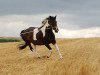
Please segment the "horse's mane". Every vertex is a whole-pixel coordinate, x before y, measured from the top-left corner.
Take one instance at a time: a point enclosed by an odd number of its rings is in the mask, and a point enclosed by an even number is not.
[[[45,24],[47,20],[47,18],[43,20],[40,27],[37,29],[41,29]]]

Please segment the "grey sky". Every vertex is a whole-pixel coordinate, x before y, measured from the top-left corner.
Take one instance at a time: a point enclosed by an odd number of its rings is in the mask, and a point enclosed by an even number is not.
[[[77,30],[89,28],[96,27],[100,27],[100,0],[0,0],[0,21],[3,22],[3,18],[7,23],[6,19],[7,20],[4,16],[19,15],[19,16],[22,15],[40,15],[40,17],[38,16],[37,18],[39,19],[33,19],[33,16],[32,18],[28,17],[28,18],[25,17],[21,19],[20,17],[18,18],[17,19],[20,19],[18,21],[20,20],[24,22],[28,22],[24,24],[32,24],[32,22],[34,23],[36,22],[34,21],[39,22],[42,20],[41,15],[47,14],[50,15],[48,14],[58,15],[57,20],[58,18],[59,23],[61,28],[64,28],[70,30]],[[13,21],[17,21],[16,20],[16,16],[12,17],[7,18],[10,19],[10,23],[14,18],[15,20]],[[7,24],[6,23],[4,27],[6,27]],[[2,22],[0,25],[3,24]],[[40,20],[40,21],[36,21],[39,20]],[[10,18],[12,18],[11,20]],[[3,30],[2,28],[1,30]],[[28,19],[29,18],[31,19]],[[31,20],[32,19],[34,20]]]
[[[54,12],[52,13],[56,12],[71,13],[79,14],[83,13],[81,14],[87,13],[91,13],[89,12],[93,13],[97,13],[100,12],[100,7],[99,9],[100,5],[100,1],[98,0],[41,0],[43,1],[39,0],[0,0],[0,15],[15,14],[34,14],[45,13],[49,13]]]

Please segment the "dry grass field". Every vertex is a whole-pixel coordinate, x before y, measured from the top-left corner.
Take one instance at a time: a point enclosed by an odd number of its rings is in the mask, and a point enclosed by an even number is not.
[[[28,47],[25,49],[20,51],[17,49],[17,45],[20,43],[0,43],[0,75],[100,75],[100,38],[86,38],[84,39],[58,39],[57,42],[59,46],[61,52],[63,56],[63,59],[59,59],[58,53],[56,51],[53,45],[51,45],[53,49],[53,51],[52,56],[49,58],[47,58],[48,53],[48,49],[44,46],[37,46],[37,50],[41,56],[41,59],[37,58],[36,54],[30,51]]]

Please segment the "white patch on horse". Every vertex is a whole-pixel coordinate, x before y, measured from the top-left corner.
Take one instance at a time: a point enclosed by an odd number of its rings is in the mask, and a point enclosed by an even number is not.
[[[41,28],[42,34],[43,32],[43,38],[45,35],[45,31],[46,27],[48,27],[49,26],[48,21],[47,19],[45,25]]]
[[[39,31],[38,32],[38,28],[35,28],[33,32],[34,32],[33,35],[33,40],[37,40],[36,35]]]

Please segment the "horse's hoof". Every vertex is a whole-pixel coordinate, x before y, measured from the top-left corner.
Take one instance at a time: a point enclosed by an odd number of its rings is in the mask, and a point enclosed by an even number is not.
[[[39,59],[41,58],[39,57],[38,57]]]
[[[46,57],[49,58],[49,56]]]
[[[63,59],[62,55],[60,58],[61,59]]]

